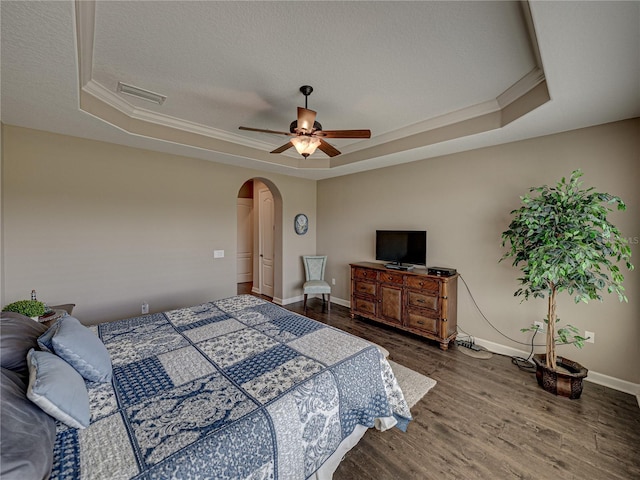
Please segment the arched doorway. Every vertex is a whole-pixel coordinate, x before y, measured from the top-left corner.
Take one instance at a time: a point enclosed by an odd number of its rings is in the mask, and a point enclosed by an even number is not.
[[[282,303],[282,198],[278,189],[271,181],[263,178],[253,178],[246,181],[238,190],[237,209],[238,220],[237,227],[237,273],[238,293],[250,293],[259,294],[272,299],[276,303]]]

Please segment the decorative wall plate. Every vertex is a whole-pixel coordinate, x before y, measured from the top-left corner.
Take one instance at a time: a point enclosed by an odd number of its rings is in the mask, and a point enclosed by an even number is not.
[[[295,216],[294,224],[294,228],[295,232],[299,235],[303,235],[307,233],[308,229],[308,217],[304,214],[300,213]]]

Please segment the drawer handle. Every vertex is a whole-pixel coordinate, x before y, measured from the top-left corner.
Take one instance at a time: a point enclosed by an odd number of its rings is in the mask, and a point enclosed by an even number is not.
[[[417,303],[424,303],[422,304],[426,303],[424,299],[419,299],[418,298]]]
[[[424,325],[424,322],[422,321],[417,321],[417,324],[422,325]]]
[[[425,285],[424,284],[421,280],[419,283],[419,287],[420,285],[421,287]]]

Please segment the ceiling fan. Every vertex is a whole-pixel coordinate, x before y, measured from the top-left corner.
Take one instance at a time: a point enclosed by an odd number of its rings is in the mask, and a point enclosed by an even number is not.
[[[308,85],[300,86],[300,91],[305,97],[305,108],[297,107],[298,114],[297,119],[290,124],[289,132],[253,128],[240,126],[239,129],[242,130],[284,135],[292,137],[290,141],[274,150],[269,153],[277,154],[282,153],[293,146],[305,158],[314,153],[317,148],[330,157],[338,156],[341,152],[324,140],[324,138],[370,138],[371,134],[370,130],[322,130],[321,124],[315,120],[317,112],[307,108],[307,103],[308,97],[314,89]]]

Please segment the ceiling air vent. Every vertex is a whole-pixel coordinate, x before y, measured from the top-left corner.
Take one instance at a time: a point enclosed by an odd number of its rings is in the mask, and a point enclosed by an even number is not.
[[[118,82],[117,91],[119,92],[161,105],[165,102],[166,96],[162,95],[146,90],[130,85],[126,84],[122,82]]]

